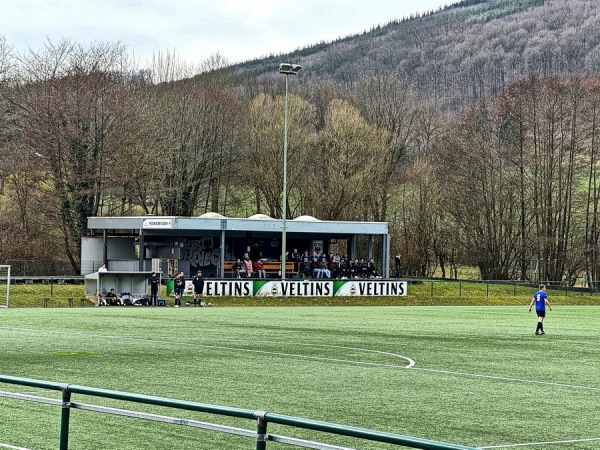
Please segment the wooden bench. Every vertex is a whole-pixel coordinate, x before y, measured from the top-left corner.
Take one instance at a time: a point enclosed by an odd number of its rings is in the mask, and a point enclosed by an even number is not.
[[[281,262],[275,261],[269,262],[263,262],[263,268],[267,276],[271,275],[280,276]],[[224,271],[226,275],[229,274],[233,277],[235,277],[233,266],[236,261],[226,261],[224,264]],[[286,262],[285,265],[286,274],[292,274],[296,275],[296,272],[294,270],[294,262]],[[253,276],[255,276],[254,273],[253,271]]]

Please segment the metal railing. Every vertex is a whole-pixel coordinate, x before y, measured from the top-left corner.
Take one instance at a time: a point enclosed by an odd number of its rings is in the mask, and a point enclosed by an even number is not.
[[[61,400],[11,392],[0,391],[0,397],[43,403],[61,407],[60,438],[59,450],[68,450],[70,413],[72,409],[78,409],[193,427],[248,437],[256,441],[256,450],[266,450],[267,442],[277,442],[305,448],[335,450],[351,450],[345,447],[268,433],[267,428],[269,423],[351,437],[359,439],[427,450],[477,450],[471,447],[366,429],[272,413],[238,408],[214,405],[132,393],[18,377],[0,375],[0,383],[39,388],[62,392]],[[72,394],[78,394],[144,404],[251,420],[256,422],[256,431],[192,420],[76,402],[72,398]]]

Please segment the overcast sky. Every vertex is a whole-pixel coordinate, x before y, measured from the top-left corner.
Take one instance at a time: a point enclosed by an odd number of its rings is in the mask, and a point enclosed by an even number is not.
[[[122,42],[142,63],[151,59],[153,52],[175,51],[181,59],[196,64],[217,53],[232,63],[248,60],[272,54],[286,53],[305,46],[358,33],[389,21],[457,2],[457,0],[194,0],[0,0],[0,33],[17,52],[41,49],[47,37],[54,43],[66,37],[82,44],[93,42]]]

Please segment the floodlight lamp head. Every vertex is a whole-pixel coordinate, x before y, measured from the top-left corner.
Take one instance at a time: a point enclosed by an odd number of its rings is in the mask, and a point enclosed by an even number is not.
[[[279,67],[279,72],[283,74],[290,75],[296,75],[302,68],[302,66],[295,64],[285,63],[281,63]]]

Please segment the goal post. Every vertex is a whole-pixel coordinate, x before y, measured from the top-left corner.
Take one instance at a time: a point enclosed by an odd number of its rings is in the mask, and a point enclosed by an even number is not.
[[[10,289],[11,275],[10,277],[11,265],[0,265],[0,307],[4,307],[8,308],[10,304]]]

